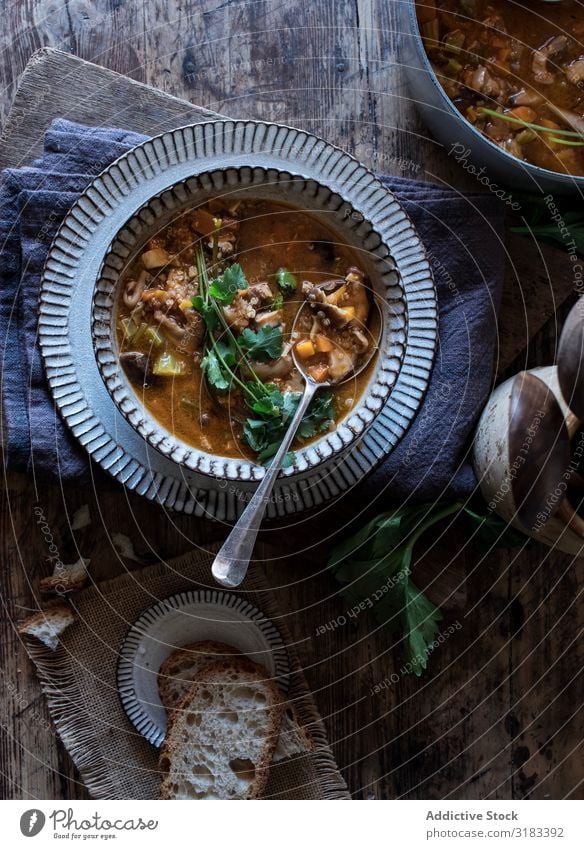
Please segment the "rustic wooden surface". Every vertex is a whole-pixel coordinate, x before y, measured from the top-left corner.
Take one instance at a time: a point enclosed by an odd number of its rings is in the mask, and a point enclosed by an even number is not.
[[[577,606],[583,563],[538,547],[478,558],[454,529],[445,529],[445,541],[430,541],[420,556],[425,581],[455,559],[455,576],[466,562],[467,581],[448,604],[447,623],[463,625],[433,657],[429,675],[419,680],[399,674],[400,661],[386,634],[375,630],[367,616],[317,637],[317,629],[347,612],[334,584],[321,574],[327,553],[315,543],[332,514],[314,521],[304,516],[293,529],[271,526],[263,539],[285,553],[294,537],[315,542],[298,556],[272,561],[268,569],[325,722],[339,764],[355,798],[553,798],[581,796],[582,686],[582,616]],[[3,3],[2,112],[5,121],[2,160],[14,165],[30,160],[42,142],[42,130],[55,114],[95,124],[118,124],[149,133],[193,119],[188,104],[162,97],[124,80],[49,53],[36,58],[24,79],[19,79],[33,51],[46,46],[73,53],[178,97],[231,116],[280,120],[312,130],[346,148],[373,168],[422,179],[440,179],[464,189],[468,184],[454,164],[423,131],[407,98],[396,58],[396,3],[364,0],[225,2],[137,2],[133,0]],[[220,526],[169,514],[115,487],[85,493],[70,487],[34,491],[28,481],[12,474],[6,482],[1,512],[2,584],[0,795],[5,798],[84,798],[84,789],[52,729],[35,677],[12,624],[35,604],[39,578],[47,573],[46,546],[32,509],[40,505],[65,561],[79,551],[91,558],[94,581],[137,565],[120,560],[111,547],[111,533],[127,533],[142,559],[168,558],[224,535]],[[515,366],[552,361],[557,335],[553,308],[571,289],[568,259],[549,247],[541,257],[534,245],[512,239],[499,351],[501,371],[516,355]],[[72,538],[67,525],[76,507],[89,502],[93,524]],[[42,98],[29,96],[41,79],[47,84]],[[8,113],[20,81],[22,86],[12,112]],[[396,671],[396,684],[383,683]],[[524,292],[526,309],[516,308]]]

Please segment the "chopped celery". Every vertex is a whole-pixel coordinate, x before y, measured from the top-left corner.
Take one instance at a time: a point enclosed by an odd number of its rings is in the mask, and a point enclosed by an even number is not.
[[[137,330],[136,323],[130,318],[122,318],[120,322],[122,330],[124,342],[132,340]]]
[[[144,337],[148,326],[147,326],[145,322],[141,322],[137,329],[132,338],[132,343],[139,343]]]
[[[454,76],[455,76],[461,71],[462,67],[461,63],[454,58],[450,58],[444,69],[445,72]]]
[[[178,377],[184,375],[186,370],[186,366],[185,362],[174,357],[172,354],[165,352],[158,356],[153,367],[153,374],[157,376],[170,377]]]
[[[145,337],[150,343],[153,347],[162,347],[164,344],[164,339],[161,333],[157,328],[150,326],[146,326],[145,331]]]
[[[198,417],[200,410],[199,405],[194,397],[187,396],[183,396],[180,401],[180,405],[183,410],[194,419]]]

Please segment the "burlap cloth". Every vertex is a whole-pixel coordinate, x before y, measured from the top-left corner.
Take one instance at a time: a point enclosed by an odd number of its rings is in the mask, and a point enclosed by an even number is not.
[[[127,718],[119,699],[116,683],[118,652],[129,628],[142,612],[160,599],[179,591],[209,586],[213,547],[204,552],[198,551],[168,562],[121,575],[75,594],[72,600],[80,619],[63,633],[59,648],[53,652],[32,638],[28,638],[28,649],[36,668],[56,729],[93,797],[103,799],[157,799],[159,794],[160,776],[157,766],[158,751],[137,732]],[[275,621],[288,648],[291,670],[289,699],[294,702],[300,718],[317,745],[314,752],[294,757],[272,766],[264,798],[299,799],[350,799],[349,794],[328,745],[323,725],[303,675],[288,632],[281,618],[273,597],[255,565],[242,587],[248,600]]]

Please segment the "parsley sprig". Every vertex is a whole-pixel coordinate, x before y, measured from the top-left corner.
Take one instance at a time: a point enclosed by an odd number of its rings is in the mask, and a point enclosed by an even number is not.
[[[357,532],[336,546],[330,557],[328,565],[335,578],[344,585],[340,594],[355,606],[366,600],[378,624],[402,635],[404,640],[404,654],[410,670],[420,677],[427,665],[443,614],[415,584],[410,575],[416,544],[427,531],[439,522],[455,514],[464,516],[469,526],[471,543],[483,553],[502,547],[525,545],[529,539],[508,525],[494,514],[482,515],[460,501],[449,504],[424,505],[417,507],[407,507],[378,515]]]
[[[301,397],[299,392],[282,392],[276,384],[261,381],[251,362],[266,362],[281,357],[283,349],[283,336],[280,327],[264,327],[255,332],[248,328],[236,337],[226,318],[223,308],[232,304],[238,292],[249,288],[242,267],[236,263],[224,269],[222,273],[210,280],[203,250],[198,249],[196,258],[199,293],[192,300],[193,306],[202,317],[206,328],[205,351],[201,366],[208,384],[218,392],[226,392],[237,386],[252,415],[246,421],[243,428],[243,440],[256,452],[261,463],[267,463],[276,452]],[[320,393],[314,400],[299,426],[298,437],[307,439],[326,429],[335,417],[332,393]],[[289,455],[287,465],[293,461],[293,456]]]

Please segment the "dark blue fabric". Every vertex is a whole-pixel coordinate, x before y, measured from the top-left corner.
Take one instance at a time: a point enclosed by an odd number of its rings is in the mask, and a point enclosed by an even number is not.
[[[503,208],[492,196],[481,194],[465,195],[424,182],[380,176],[402,202],[426,245],[438,287],[440,311],[440,343],[431,384],[423,407],[403,442],[363,485],[372,496],[386,491],[392,500],[425,500],[446,495],[467,495],[476,483],[466,456],[470,435],[491,386],[496,339],[496,321],[503,275]],[[0,184],[0,352],[2,369],[3,439],[7,467],[33,473],[38,480],[72,480],[82,483],[88,478],[88,458],[58,416],[45,380],[36,339],[38,288],[47,251],[64,215],[87,184],[111,162],[146,137],[118,129],[91,128],[56,119],[46,134],[43,156],[30,167],[4,171]]]

